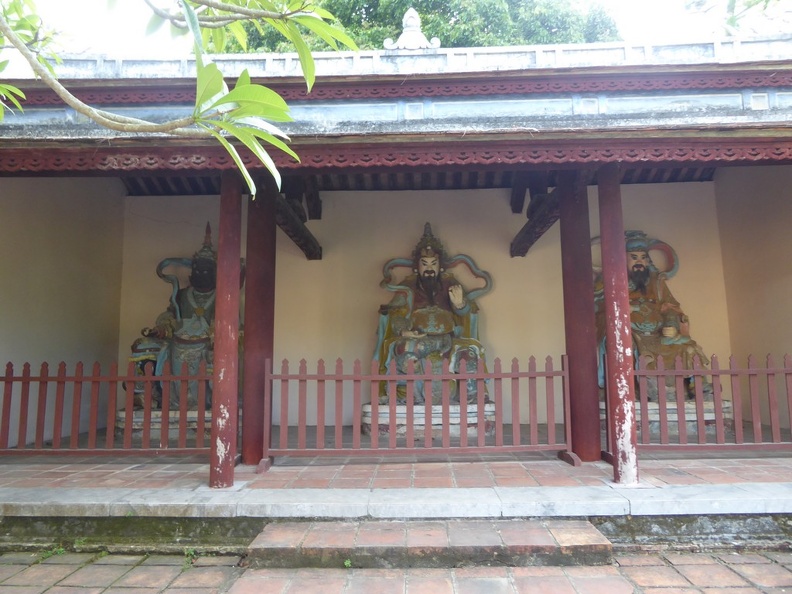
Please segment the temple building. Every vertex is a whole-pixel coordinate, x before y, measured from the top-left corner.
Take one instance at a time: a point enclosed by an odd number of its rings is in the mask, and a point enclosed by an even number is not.
[[[524,370],[533,356],[541,372],[550,356],[557,371],[568,357],[566,373],[552,397],[524,410],[526,433],[532,420],[547,424],[548,407],[569,410],[555,443],[575,460],[591,460],[610,450],[619,477],[634,480],[637,392],[629,335],[624,233],[634,229],[663,244],[653,257],[685,315],[684,323],[703,352],[727,369],[731,355],[737,368],[766,367],[769,353],[785,378],[784,354],[792,352],[791,270],[792,246],[785,236],[792,221],[792,37],[661,45],[601,44],[453,49],[394,42],[386,50],[316,54],[316,87],[307,95],[295,54],[217,56],[214,61],[231,80],[243,69],[287,99],[294,121],[283,125],[300,162],[272,149],[284,183],[276,189],[266,169],[246,155],[260,192],[252,201],[226,152],[211,140],[110,133],[64,105],[50,89],[31,77],[9,80],[27,94],[23,112],[8,113],[0,126],[0,304],[0,360],[13,362],[15,378],[29,361],[34,377],[44,361],[53,377],[60,361],[68,367],[65,410],[72,406],[73,366],[118,363],[123,376],[133,345],[167,308],[173,290],[157,266],[166,258],[192,259],[203,246],[208,221],[217,269],[211,406],[244,404],[239,419],[243,462],[260,464],[263,439],[278,443],[273,427],[296,424],[313,436],[320,416],[327,418],[327,433],[361,423],[355,394],[344,392],[343,404],[317,408],[314,385],[302,406],[300,387],[291,388],[287,413],[276,398],[266,428],[264,394],[283,389],[264,364],[269,359],[276,374],[287,359],[293,374],[303,358],[312,371],[321,359],[330,371],[340,358],[347,374],[357,359],[365,376],[378,346],[379,311],[394,295],[383,282],[383,265],[397,257],[409,261],[427,222],[449,256],[465,255],[491,277],[491,287],[477,299],[477,334],[491,374],[497,358],[506,370],[516,358]],[[183,116],[192,110],[195,66],[192,60],[122,60],[67,56],[56,68],[61,82],[87,103],[122,113],[159,120]],[[730,401],[726,433],[745,422],[763,423],[780,438],[764,440],[782,448],[790,445],[790,395],[773,389],[734,399],[746,374],[715,378],[708,367],[698,386],[716,384],[715,406]],[[21,385],[6,381],[0,448],[5,452],[61,438],[64,451],[74,426],[64,418],[59,429],[36,428],[37,383],[28,382],[29,398],[20,405]],[[105,384],[94,401],[87,383],[77,417],[109,434],[115,411],[125,410],[126,387]],[[598,290],[605,305],[603,352],[615,358],[598,366],[594,295]],[[467,290],[484,287],[483,277],[463,264],[453,270]],[[486,380],[486,398],[498,405],[495,379]],[[615,391],[608,407],[597,375]],[[58,398],[54,380],[48,398],[50,419]],[[607,408],[612,418],[609,438],[599,417]],[[364,385],[360,404],[370,403],[373,390]],[[388,450],[387,431],[378,446]],[[508,425],[514,409],[500,419]]]

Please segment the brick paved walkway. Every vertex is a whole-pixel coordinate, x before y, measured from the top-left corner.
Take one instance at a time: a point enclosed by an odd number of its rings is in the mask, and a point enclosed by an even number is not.
[[[591,462],[575,467],[552,457],[533,459],[407,462],[391,461],[367,462],[351,460],[296,459],[281,461],[265,473],[257,474],[254,466],[238,466],[235,471],[235,482],[239,489],[297,489],[440,488],[503,487],[566,487],[597,486],[613,483],[613,468],[605,462]],[[89,488],[178,489],[207,487],[209,478],[208,464],[204,461],[174,458],[158,459],[89,458],[19,457],[0,460],[0,486],[19,488]],[[776,456],[723,458],[640,456],[640,482],[652,486],[792,482],[792,456],[787,454]]]
[[[13,552],[0,555],[0,591],[4,594],[156,594],[350,594],[354,593],[401,594],[493,594],[508,593],[575,594],[627,594],[631,593],[662,594],[778,594],[792,591],[792,553],[788,552],[634,554],[617,556],[614,565],[586,567],[474,567],[447,569],[273,569],[247,569],[239,566],[239,557],[192,557],[188,555],[100,555],[77,553],[51,554]]]

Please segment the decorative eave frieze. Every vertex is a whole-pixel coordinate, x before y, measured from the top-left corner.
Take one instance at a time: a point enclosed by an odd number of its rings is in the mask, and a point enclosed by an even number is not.
[[[472,166],[497,169],[525,166],[569,167],[594,167],[613,162],[652,166],[678,166],[682,164],[792,164],[792,137],[782,138],[755,137],[744,138],[703,137],[699,138],[661,137],[600,140],[573,140],[504,142],[500,141],[485,142],[463,141],[448,143],[361,145],[349,144],[301,145],[294,147],[302,159],[299,164],[285,155],[273,153],[277,166],[285,171],[297,169],[308,172],[327,170],[353,170],[428,168],[441,167],[452,169]],[[192,147],[178,146],[118,147],[98,146],[76,148],[62,147],[0,149],[0,175],[66,174],[97,175],[162,171],[185,172],[217,171],[235,168],[234,163],[221,148],[212,146]],[[245,159],[252,171],[261,165],[246,154]]]
[[[318,80],[312,91],[307,93],[304,84],[264,81],[287,101],[357,100],[509,95],[558,94],[591,94],[613,92],[696,91],[731,89],[778,88],[792,88],[792,65],[787,63],[763,64],[756,68],[711,66],[705,69],[687,70],[662,68],[622,69],[608,72],[525,70],[519,72],[479,73],[460,76],[394,78],[367,76],[364,82],[359,79],[341,80]],[[150,87],[144,80],[114,81],[111,86],[102,81],[76,81],[69,86],[77,97],[91,105],[181,105],[194,103],[194,81],[179,80],[165,81],[159,80]],[[14,81],[26,91],[25,107],[55,106],[64,104],[54,92],[35,81]]]

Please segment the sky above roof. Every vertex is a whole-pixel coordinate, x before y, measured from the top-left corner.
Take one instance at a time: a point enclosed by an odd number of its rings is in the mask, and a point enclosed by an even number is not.
[[[143,0],[117,0],[111,3],[106,0],[81,0],[77,3],[60,0],[36,0],[40,13],[49,27],[59,30],[61,51],[72,53],[104,54],[117,57],[166,58],[180,57],[190,53],[192,47],[188,36],[172,39],[167,26],[153,35],[146,35],[146,27],[152,13]],[[685,0],[597,0],[606,7],[616,20],[622,37],[626,42],[647,44],[710,41],[720,37],[719,17],[712,12],[705,14],[692,14],[684,9]],[[792,0],[778,0],[777,6],[785,5],[788,10]],[[159,0],[163,5],[172,0]],[[399,22],[393,35],[398,34]]]

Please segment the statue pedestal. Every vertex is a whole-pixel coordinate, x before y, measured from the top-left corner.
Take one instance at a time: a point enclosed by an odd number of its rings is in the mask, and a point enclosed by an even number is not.
[[[698,430],[698,415],[695,401],[686,401],[684,405],[685,422],[687,435],[696,435]],[[658,402],[646,402],[650,434],[660,434],[660,407]],[[671,401],[666,403],[666,411],[669,434],[679,435],[677,402]],[[708,433],[715,431],[716,421],[714,402],[706,400],[703,404],[703,420]],[[723,400],[722,405],[724,425],[726,429],[733,429],[733,409],[731,401]],[[640,432],[642,424],[642,405],[637,401],[635,406],[637,427]],[[601,422],[604,431],[606,407],[605,401],[600,401],[599,405]]]
[[[416,440],[424,438],[427,428],[426,409],[424,405],[414,405],[412,418],[414,435]],[[443,406],[434,404],[431,408],[431,417],[428,424],[433,438],[443,438]],[[476,437],[479,431],[478,404],[468,404],[466,414],[468,437]],[[449,432],[451,437],[459,437],[461,432],[460,404],[450,404],[449,409]],[[395,428],[397,436],[404,437],[407,432],[408,411],[406,405],[397,405],[396,410]],[[390,409],[388,405],[378,405],[378,426],[379,434],[390,434],[391,428]],[[484,431],[486,435],[493,435],[495,428],[495,403],[485,403],[484,408]],[[362,406],[362,429],[364,434],[370,435],[372,431],[371,403]]]

